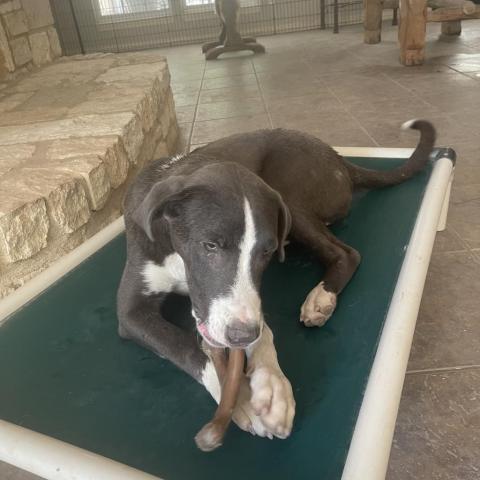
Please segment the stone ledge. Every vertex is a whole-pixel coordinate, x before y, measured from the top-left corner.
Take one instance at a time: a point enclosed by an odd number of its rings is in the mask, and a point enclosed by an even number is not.
[[[127,183],[144,164],[156,157],[175,152],[178,130],[168,68],[164,58],[142,52],[142,64],[134,54],[120,55],[107,54],[61,59],[30,74],[22,76],[2,89],[0,106],[0,298],[15,289],[59,257],[95,233],[121,214],[121,204]]]

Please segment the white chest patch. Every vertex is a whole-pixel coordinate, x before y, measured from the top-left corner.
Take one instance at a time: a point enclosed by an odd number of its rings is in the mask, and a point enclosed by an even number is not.
[[[184,263],[182,259],[176,252],[167,256],[161,265],[159,265],[152,261],[147,261],[142,271],[144,282],[146,287],[143,293],[150,294],[155,294],[163,292],[167,293],[172,292],[187,294],[188,292]]]
[[[208,360],[202,373],[202,377],[201,379],[202,383],[218,404],[220,402],[221,394],[221,387],[213,362],[210,360]]]

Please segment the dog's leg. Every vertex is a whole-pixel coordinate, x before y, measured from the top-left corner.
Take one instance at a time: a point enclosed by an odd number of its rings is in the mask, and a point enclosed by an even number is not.
[[[159,297],[143,297],[136,303],[129,303],[129,309],[118,308],[119,326],[119,333],[121,337],[133,341],[156,354],[160,357],[168,360],[187,373],[204,386],[218,404],[221,396],[221,386],[213,362],[201,347],[195,333],[181,329],[161,317],[159,310]],[[122,293],[122,288],[119,289],[119,297]]]
[[[154,304],[152,299],[143,299],[140,305],[135,306],[126,314],[121,314],[119,308],[119,333],[123,338],[132,340],[163,358],[167,359],[183,370],[204,386],[209,393],[218,404],[221,399],[221,384],[213,361],[200,346],[194,333],[189,333],[168,322],[160,316],[158,301]],[[254,413],[253,408],[249,405],[250,397],[250,389],[245,375],[241,384],[236,408],[232,417],[235,423],[244,430],[264,436],[269,435]]]
[[[160,315],[160,306],[166,294],[146,295],[142,292],[142,287],[134,282],[129,283],[126,279],[132,276],[124,274],[117,295],[117,313],[119,322],[118,330],[121,337],[135,342],[159,356],[168,360],[187,373],[204,386],[218,404],[221,400],[221,385],[213,362],[201,346],[195,333],[186,331],[167,321]],[[234,420],[240,428],[253,432],[252,423],[247,414],[239,410]],[[240,398],[250,401],[250,391],[246,376],[242,382]]]
[[[118,330],[121,337],[127,339],[132,340],[163,358],[167,359],[202,383],[202,377],[208,358],[200,347],[195,333],[186,331],[162,318],[160,311],[160,306],[166,294],[148,295],[142,291],[143,286],[126,279],[133,277],[124,274],[117,295],[117,312],[119,323]]]
[[[323,326],[332,314],[336,306],[337,296],[343,289],[349,281],[360,263],[360,255],[356,250],[337,239],[324,224],[319,221],[317,217],[309,213],[293,211],[293,237],[313,251],[326,268],[326,272],[322,281],[310,292],[301,308],[301,315],[300,320],[307,326]]]
[[[279,365],[273,339],[273,333],[265,323],[260,339],[252,346],[247,348],[247,375],[250,383],[245,382],[241,386],[238,402],[233,417],[234,421],[243,429],[259,436],[273,438],[273,436],[280,438],[287,438],[291,432],[295,410],[295,401],[290,383],[283,373]]]

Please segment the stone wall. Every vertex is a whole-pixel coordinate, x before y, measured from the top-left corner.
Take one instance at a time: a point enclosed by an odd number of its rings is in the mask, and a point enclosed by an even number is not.
[[[49,0],[0,0],[0,80],[8,79],[16,72],[27,69],[33,65],[38,66],[44,65],[61,56],[62,52],[50,7]]]
[[[32,73],[21,75],[0,91],[0,298],[17,288],[30,278],[121,215],[123,198],[127,184],[146,162],[175,152],[178,128],[166,60],[151,51],[120,55],[106,54],[62,58]]]

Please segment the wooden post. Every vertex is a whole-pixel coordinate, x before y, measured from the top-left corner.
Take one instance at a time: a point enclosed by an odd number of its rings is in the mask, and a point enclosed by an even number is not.
[[[375,44],[381,42],[381,30],[382,22],[383,4],[383,0],[364,0],[364,43],[371,44]]]
[[[421,65],[424,60],[424,56],[426,29],[427,15],[426,0],[400,0],[400,19],[399,28],[400,62],[406,66]]]
[[[462,21],[458,20],[457,21],[443,22],[441,24],[441,34],[443,35],[450,36],[461,35],[461,22]]]

